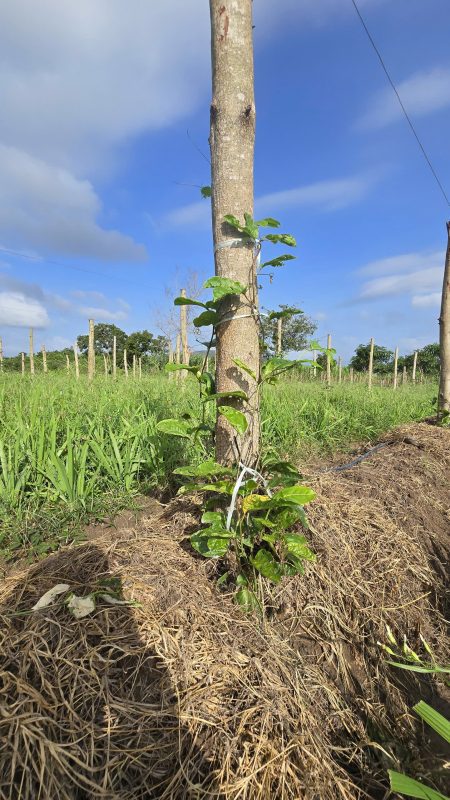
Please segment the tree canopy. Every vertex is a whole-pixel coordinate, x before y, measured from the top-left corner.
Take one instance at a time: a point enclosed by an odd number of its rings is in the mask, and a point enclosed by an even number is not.
[[[124,351],[128,337],[126,333],[115,325],[104,323],[99,323],[94,325],[94,349],[96,354],[111,354],[113,349],[113,341],[115,335],[116,337],[116,347],[118,352]],[[77,337],[77,342],[79,349],[82,354],[86,354],[88,350],[88,345],[89,339],[88,335],[81,335]]]
[[[280,305],[278,312],[265,312],[261,318],[261,328],[264,347],[267,354],[272,354],[276,352],[277,348],[278,326],[278,318],[281,318],[282,323],[281,334],[281,349],[282,353],[296,352],[307,349],[308,339],[315,331],[317,326],[302,310],[286,305]]]

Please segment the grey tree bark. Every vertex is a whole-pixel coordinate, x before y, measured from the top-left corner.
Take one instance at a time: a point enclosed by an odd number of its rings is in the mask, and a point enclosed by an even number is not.
[[[450,220],[447,224],[447,234],[448,238],[443,283],[440,315],[439,319],[440,339],[440,379],[438,399],[438,414],[441,418],[443,412],[450,412]]]
[[[212,69],[212,100],[210,112],[210,140],[212,183],[212,220],[216,275],[238,281],[248,287],[247,295],[224,299],[220,313],[227,319],[217,328],[217,356],[216,383],[218,392],[243,389],[249,397],[249,404],[244,408],[249,423],[246,434],[240,439],[240,452],[237,454],[235,433],[223,416],[219,415],[216,426],[216,458],[222,464],[232,463],[238,457],[249,466],[258,459],[260,430],[259,417],[259,401],[255,380],[235,366],[233,359],[238,358],[251,368],[258,379],[260,367],[259,325],[257,307],[256,261],[252,245],[241,240],[237,231],[223,221],[225,214],[233,214],[243,223],[245,211],[253,216],[254,187],[253,182],[255,119],[252,22],[252,0],[210,0]],[[227,403],[243,410],[239,401]]]

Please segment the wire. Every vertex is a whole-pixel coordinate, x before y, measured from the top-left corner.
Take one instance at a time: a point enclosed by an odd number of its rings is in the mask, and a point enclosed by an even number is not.
[[[128,277],[118,277],[72,265],[52,260],[45,259],[39,256],[35,256],[2,247],[0,247],[0,253],[4,253],[16,257],[33,261],[44,262],[47,264],[58,266],[64,268],[71,269],[80,272],[95,275],[105,279],[122,281],[136,285],[142,286],[142,284],[136,281],[129,280]]]
[[[407,122],[413,134],[431,172],[448,206],[450,206],[450,200],[425,149],[414,126],[412,121],[405,107],[398,91],[391,77],[380,52],[370,32],[358,7],[356,0],[351,0],[356,13],[373,48],[378,58],[389,83],[395,94]]]

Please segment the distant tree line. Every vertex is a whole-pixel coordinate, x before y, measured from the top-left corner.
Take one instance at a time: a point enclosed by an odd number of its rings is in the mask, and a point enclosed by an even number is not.
[[[422,348],[417,350],[417,369],[422,371],[424,375],[435,376],[439,374],[440,363],[439,352],[439,343],[427,344]],[[373,356],[373,372],[382,375],[392,373],[394,366],[394,352],[380,345],[375,344]],[[351,367],[357,372],[364,372],[368,370],[370,347],[370,343],[366,344],[361,344],[356,348],[355,353],[349,363],[349,367]],[[398,357],[398,370],[402,371],[405,366],[408,371],[412,370],[414,359],[414,353]]]
[[[94,326],[94,348],[96,356],[97,369],[104,371],[103,355],[112,357],[114,336],[116,336],[117,367],[122,369],[125,349],[127,354],[127,363],[131,366],[134,357],[142,359],[142,365],[148,369],[161,370],[167,362],[169,345],[166,337],[153,334],[147,330],[139,331],[128,334],[113,324],[99,323]],[[67,355],[73,369],[73,360],[74,356],[72,347],[47,352],[47,367],[49,371],[67,369]],[[87,365],[88,335],[78,335],[77,340],[79,355],[80,372],[85,372]],[[22,365],[22,357],[20,353],[16,356],[4,358],[3,365],[5,371],[21,371]],[[37,350],[35,356],[35,367],[37,371],[42,371],[42,357]],[[28,353],[26,351],[26,370],[29,371]]]

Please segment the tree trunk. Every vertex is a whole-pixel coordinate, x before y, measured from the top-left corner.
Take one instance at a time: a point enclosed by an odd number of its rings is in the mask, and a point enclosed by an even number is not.
[[[440,419],[444,412],[450,412],[450,220],[447,224],[447,231],[448,239],[443,282],[441,306],[439,321],[440,337],[440,379],[438,401],[438,415]]]
[[[217,358],[216,383],[218,392],[244,390],[250,399],[245,408],[248,424],[247,432],[240,438],[239,457],[249,466],[257,460],[259,449],[259,399],[255,380],[235,366],[233,359],[241,359],[259,379],[260,365],[259,326],[257,310],[256,260],[252,245],[243,241],[235,229],[224,222],[224,215],[233,214],[243,223],[245,211],[253,217],[253,179],[255,119],[252,25],[252,0],[210,0],[212,68],[212,97],[210,121],[210,138],[212,185],[212,220],[216,276],[234,279],[248,287],[247,295],[225,299],[221,305],[221,314],[227,319],[217,327]],[[236,459],[235,432],[222,415],[218,415],[216,426],[216,458],[221,464],[233,463]],[[239,400],[225,403],[242,409]]]
[[[277,354],[281,356],[282,350],[282,318],[279,318],[277,322]]]

